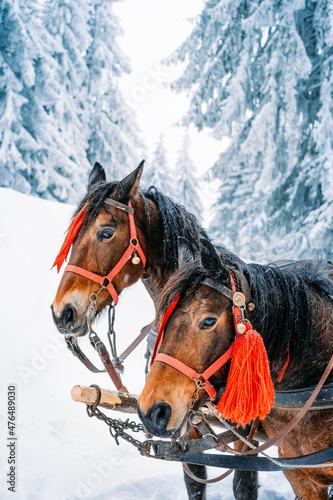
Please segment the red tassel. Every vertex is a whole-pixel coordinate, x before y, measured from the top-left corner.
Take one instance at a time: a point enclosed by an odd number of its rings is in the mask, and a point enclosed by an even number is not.
[[[66,236],[63,244],[56,258],[52,267],[57,266],[57,272],[59,272],[63,263],[67,257],[73,242],[83,222],[86,215],[86,210],[88,205],[87,201],[86,203],[71,223]]]
[[[244,426],[259,416],[262,420],[269,413],[274,403],[274,389],[270,374],[269,364],[265,347],[262,338],[259,333],[253,330],[251,323],[245,322],[247,330],[243,335],[238,334],[233,346],[233,354],[225,392],[222,397],[217,406],[217,410],[227,419],[234,421],[239,425]]]

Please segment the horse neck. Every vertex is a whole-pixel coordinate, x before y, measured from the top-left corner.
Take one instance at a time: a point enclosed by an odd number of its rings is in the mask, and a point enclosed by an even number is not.
[[[156,204],[151,200],[144,198],[145,209],[142,221],[143,221],[142,228],[144,234],[145,240],[146,255],[147,261],[145,273],[141,278],[142,282],[154,303],[155,307],[159,298],[161,290],[174,270],[170,270],[166,271],[165,267],[165,263],[163,243],[163,230],[161,218],[159,210]]]

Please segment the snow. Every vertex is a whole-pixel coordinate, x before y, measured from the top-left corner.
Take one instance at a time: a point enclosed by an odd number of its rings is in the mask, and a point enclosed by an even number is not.
[[[108,376],[91,374],[69,352],[52,322],[49,306],[53,300],[60,277],[50,268],[61,243],[72,212],[73,207],[28,196],[9,189],[0,188],[0,208],[2,216],[0,226],[0,273],[2,278],[1,295],[1,396],[0,419],[3,423],[1,427],[0,468],[1,476],[5,477],[8,471],[6,440],[7,436],[6,412],[7,386],[15,384],[17,393],[17,490],[14,494],[6,489],[5,480],[0,483],[0,498],[20,500],[95,500],[186,499],[186,494],[180,464],[170,463],[144,458],[132,447],[123,441],[118,448],[103,422],[88,418],[84,405],[71,401],[70,390],[75,384],[88,385],[95,383],[106,388],[111,388]],[[124,292],[117,307],[116,324],[120,353],[138,333],[141,327],[152,320],[154,308],[141,282]],[[261,474],[260,499],[294,499],[289,483],[281,474]],[[127,360],[124,381],[132,393],[139,393],[144,383],[144,343]],[[208,487],[208,498],[213,499],[232,499],[231,477],[222,483]],[[96,357],[85,340],[80,343],[83,350],[98,364]],[[106,330],[105,317],[98,324],[96,329],[102,337]],[[217,470],[211,470],[210,476],[217,475]]]

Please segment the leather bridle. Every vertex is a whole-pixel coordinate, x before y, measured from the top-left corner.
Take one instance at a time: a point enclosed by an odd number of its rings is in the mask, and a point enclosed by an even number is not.
[[[137,264],[141,261],[144,268],[146,263],[146,258],[138,240],[134,217],[134,210],[130,201],[128,202],[128,206],[118,202],[110,198],[105,198],[104,203],[126,212],[129,218],[130,232],[130,240],[127,248],[123,255],[114,267],[106,276],[102,276],[75,265],[68,264],[64,271],[67,272],[71,272],[82,276],[88,279],[98,283],[109,292],[113,300],[115,306],[118,302],[119,296],[112,282],[115,277],[131,257],[133,264]]]

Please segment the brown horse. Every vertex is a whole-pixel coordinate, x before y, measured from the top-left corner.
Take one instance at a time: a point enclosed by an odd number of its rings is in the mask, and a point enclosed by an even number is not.
[[[74,218],[86,207],[86,214],[82,225],[74,240],[68,265],[73,265],[101,276],[107,275],[117,264],[128,247],[130,240],[129,217],[127,212],[106,202],[110,198],[126,207],[130,201],[134,211],[134,218],[138,240],[147,260],[144,269],[142,262],[133,264],[133,259],[129,259],[114,278],[112,283],[117,294],[141,278],[156,305],[161,290],[178,265],[178,236],[182,236],[190,240],[197,252],[201,251],[200,239],[208,236],[194,217],[178,204],[152,187],[144,192],[139,189],[140,178],[143,170],[143,161],[138,168],[119,182],[107,182],[104,170],[97,162],[89,176],[88,191],[75,213]],[[112,302],[111,294],[97,283],[83,276],[70,271],[63,274],[52,308],[54,321],[61,334],[71,333],[80,336],[87,334],[87,312],[90,294],[99,292],[97,305],[98,313]],[[242,500],[242,490],[246,490],[246,500],[253,500],[257,499],[257,479],[255,473],[237,472],[234,479],[236,499]],[[199,500],[205,498],[205,485],[195,482],[185,474],[185,481],[189,498]],[[193,473],[202,478],[206,477],[205,466],[192,466]]]
[[[226,250],[217,253],[210,243],[204,243],[207,252],[201,252],[201,260],[191,243],[181,240],[181,252],[183,264],[170,279],[162,292],[159,307],[159,315],[166,311],[176,294],[180,293],[180,299],[166,325],[159,352],[178,360],[199,373],[203,372],[229,348],[235,337],[231,300],[215,289],[202,283],[208,279],[231,289],[230,273],[249,300],[255,305],[254,311],[249,314],[251,323],[262,336],[270,363],[271,375],[275,387],[281,390],[295,389],[310,386],[318,383],[333,353],[333,265],[309,261],[292,263],[281,268],[242,263]],[[195,382],[181,371],[162,361],[155,360],[139,401],[139,414],[149,433],[164,437],[176,437],[182,434],[188,425],[189,408],[198,392]],[[286,458],[309,454],[333,446],[333,409],[310,411],[291,433],[278,443],[279,455]],[[333,467],[289,470],[284,473],[290,482],[298,500],[328,500],[328,488],[333,482]],[[270,413],[262,422],[268,436],[273,438],[295,415],[294,411],[277,410],[273,408]],[[225,385],[230,365],[226,364],[208,380],[217,391]],[[195,409],[209,397],[205,390],[199,390],[199,397]],[[290,358],[281,382],[276,381],[286,361],[288,349]],[[333,381],[332,372],[328,381]]]

